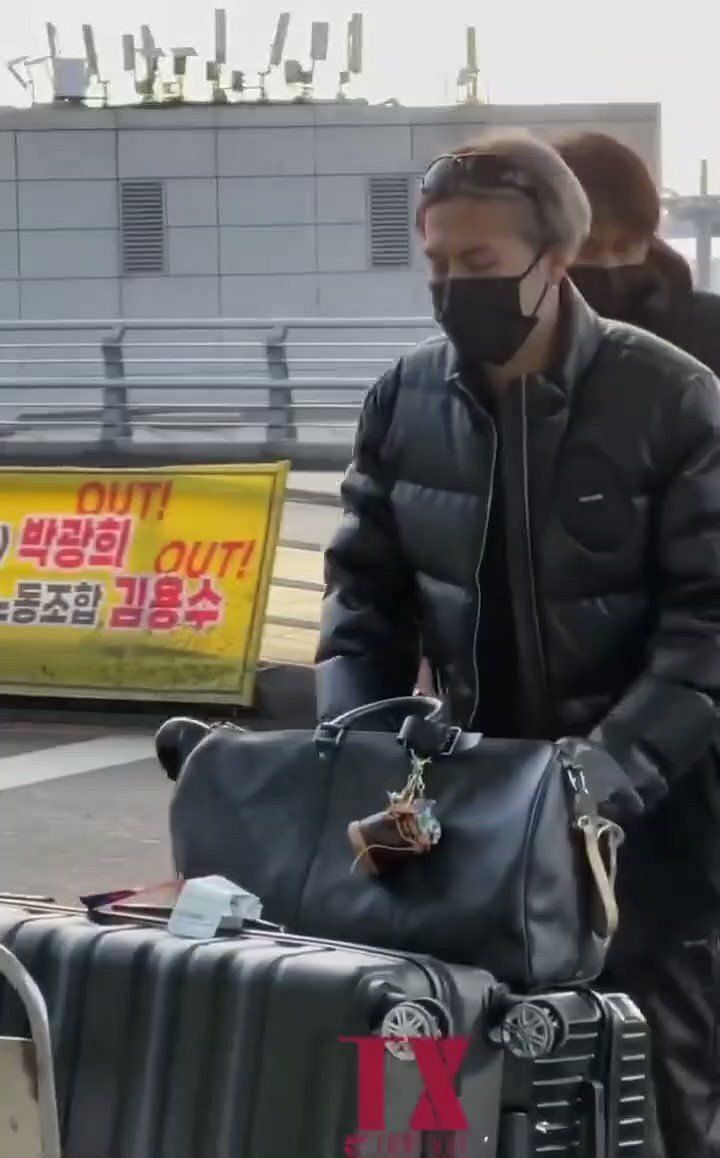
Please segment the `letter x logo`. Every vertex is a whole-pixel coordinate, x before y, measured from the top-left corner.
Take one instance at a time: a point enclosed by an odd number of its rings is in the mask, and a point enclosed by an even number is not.
[[[413,1051],[424,1089],[409,1122],[410,1130],[421,1131],[445,1130],[452,1131],[468,1130],[468,1121],[455,1089],[455,1081],[468,1048],[470,1039],[466,1037],[451,1037],[443,1039],[411,1038],[407,1040]],[[358,1049],[358,1127],[361,1131],[380,1132],[386,1129],[385,1068],[386,1042],[396,1039],[377,1037],[341,1037],[339,1041],[355,1044]]]

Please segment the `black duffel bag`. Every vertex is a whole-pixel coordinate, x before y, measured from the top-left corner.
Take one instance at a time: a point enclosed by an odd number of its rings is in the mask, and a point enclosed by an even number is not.
[[[614,894],[615,854],[621,831],[597,817],[581,771],[556,743],[519,740],[488,740],[443,725],[441,703],[419,697],[363,707],[311,731],[252,733],[228,723],[209,727],[182,720],[169,721],[158,733],[158,755],[177,786],[171,809],[172,844],[177,870],[185,878],[219,873],[261,897],[264,917],[303,934],[428,954],[451,962],[483,967],[504,982],[529,989],[597,977],[618,918]],[[400,734],[359,730],[358,726],[390,708],[408,715]],[[408,836],[408,809],[391,834],[398,804],[414,803],[429,798],[433,806],[418,808]],[[384,817],[391,793],[395,802]]]

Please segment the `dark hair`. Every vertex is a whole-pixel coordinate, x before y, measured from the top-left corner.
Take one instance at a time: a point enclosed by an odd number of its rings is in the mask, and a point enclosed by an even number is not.
[[[591,205],[594,222],[610,223],[625,229],[629,239],[648,241],[656,234],[660,221],[660,197],[652,176],[642,158],[629,147],[612,137],[601,133],[586,132],[566,137],[555,144],[558,152],[583,186]]]
[[[501,158],[513,169],[525,177],[535,193],[531,201],[520,191],[495,187],[464,189],[463,195],[489,199],[511,199],[527,206],[530,225],[528,240],[535,244],[577,253],[590,231],[591,210],[581,184],[553,147],[523,131],[484,136],[450,151],[450,156],[473,155]],[[422,231],[425,211],[434,203],[446,197],[421,195],[416,223]]]

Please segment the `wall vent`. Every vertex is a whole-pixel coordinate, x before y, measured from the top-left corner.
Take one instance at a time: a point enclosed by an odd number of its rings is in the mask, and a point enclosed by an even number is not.
[[[406,176],[378,176],[369,178],[369,208],[371,263],[373,268],[401,267],[410,265],[411,250],[410,197],[410,179]]]
[[[158,181],[123,181],[121,185],[121,237],[123,274],[130,275],[164,273],[166,266],[166,227],[164,190],[163,183]]]

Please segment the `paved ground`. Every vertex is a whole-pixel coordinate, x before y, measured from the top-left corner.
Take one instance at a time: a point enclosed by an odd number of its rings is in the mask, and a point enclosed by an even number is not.
[[[14,705],[0,702],[0,891],[51,895],[68,902],[87,892],[165,881],[173,874],[166,826],[171,787],[155,763],[152,738],[160,717],[139,717],[126,709],[110,711],[101,705],[37,705],[27,702]],[[280,669],[271,669],[260,678],[264,714],[254,722],[260,727],[297,725],[311,716],[306,694],[307,673],[295,668],[304,698],[299,699],[294,685]],[[339,514],[336,509],[294,502],[287,505],[282,536],[294,542],[325,542]],[[290,659],[300,663],[312,658],[314,631],[268,626],[264,656],[272,662]],[[273,614],[299,618],[317,618],[320,594],[276,587],[270,600]],[[318,552],[285,547],[280,551],[276,573],[287,578],[320,578],[321,560]],[[290,484],[297,489],[336,491],[339,479],[296,475]]]
[[[59,725],[41,720],[0,721],[0,890],[54,895],[63,900],[75,899],[84,892],[164,880],[172,875],[167,834],[167,810],[171,787],[154,762],[152,742],[153,725],[117,731],[107,724]]]

